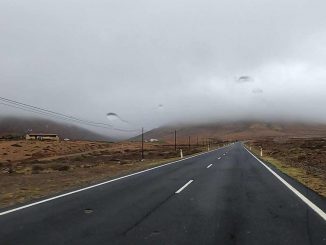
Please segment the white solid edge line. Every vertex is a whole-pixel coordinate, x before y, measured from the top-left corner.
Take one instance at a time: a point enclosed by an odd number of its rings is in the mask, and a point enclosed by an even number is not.
[[[194,181],[192,180],[189,181],[183,186],[174,193],[177,194],[178,194],[183,190]]]
[[[249,153],[259,162],[268,170],[278,179],[295,194],[305,203],[314,211],[325,221],[326,221],[326,213],[302,194],[276,173],[269,167],[253,154],[245,147],[244,147],[248,152]]]
[[[211,164],[210,164],[206,167],[209,168],[213,165]]]
[[[67,196],[80,192],[90,189],[116,181],[126,178],[144,173],[150,171],[170,165],[176,163],[183,161],[209,153],[225,148],[226,146],[219,148],[210,151],[197,154],[194,155],[186,158],[171,162],[162,165],[147,169],[134,173],[120,177],[110,180],[93,185],[73,191],[56,196],[39,201],[35,202],[2,212],[1,211],[0,216],[4,215],[34,206],[40,204],[47,202]]]

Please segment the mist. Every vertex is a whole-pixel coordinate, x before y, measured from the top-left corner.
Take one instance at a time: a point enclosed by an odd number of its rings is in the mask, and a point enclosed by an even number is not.
[[[324,107],[326,103],[326,28],[325,1],[284,0],[200,1],[187,0],[177,1],[164,0],[150,1],[133,1],[129,0],[109,1],[96,0],[92,1],[60,1],[25,1],[1,0],[0,5],[0,96],[92,121],[112,124],[117,128],[132,130],[143,127],[147,130],[171,123],[211,122],[224,120],[284,120],[326,123],[326,115]],[[28,115],[30,114],[0,104],[0,115]],[[124,120],[108,121],[107,113],[114,113]],[[113,134],[123,134],[115,130],[94,129]]]

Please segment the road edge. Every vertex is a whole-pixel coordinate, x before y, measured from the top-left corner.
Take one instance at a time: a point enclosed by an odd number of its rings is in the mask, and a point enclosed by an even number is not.
[[[125,175],[112,179],[95,184],[81,188],[78,189],[73,191],[69,191],[65,193],[48,198],[44,197],[45,199],[33,202],[14,208],[9,208],[8,210],[4,209],[4,211],[0,211],[0,216],[1,216],[21,210],[34,206],[44,203],[67,196],[91,189],[114,182],[119,180],[138,175],[164,167],[177,163],[190,159],[206,154],[228,147],[230,145],[226,145],[209,151],[199,153],[174,161],[165,163],[151,168],[145,169],[140,171]]]
[[[251,152],[243,145],[244,149],[253,157],[260,163],[271,173],[283,184],[290,190],[298,197],[317,214],[326,222],[326,213],[320,208],[295,188],[291,185],[284,179],[278,174],[268,166],[261,160]]]

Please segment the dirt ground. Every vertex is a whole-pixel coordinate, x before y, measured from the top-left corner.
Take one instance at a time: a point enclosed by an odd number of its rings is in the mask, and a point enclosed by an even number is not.
[[[177,159],[179,159],[179,150],[175,151],[173,146],[165,145],[158,143],[145,143],[144,160],[141,162],[141,157],[140,142],[132,142],[112,143],[72,141],[66,142],[62,141],[58,142],[26,141],[0,141],[0,207],[6,207],[19,203],[23,203],[38,198],[54,194],[77,187],[81,187],[107,179],[119,176],[144,169]],[[191,146],[190,150],[188,146],[182,146],[184,156],[206,151],[206,147],[200,146]]]
[[[249,142],[247,144],[248,147],[252,146],[252,151],[258,156],[260,152],[260,147],[263,147],[263,155],[262,159],[267,161],[274,165],[283,172],[297,180],[326,198],[326,138],[273,138]]]
[[[80,141],[59,141],[61,142],[53,141],[32,141],[23,140],[19,141],[0,141],[0,163],[13,162],[18,162],[26,160],[36,159],[54,156],[61,155],[76,153],[109,147],[111,145],[107,143],[96,142]]]

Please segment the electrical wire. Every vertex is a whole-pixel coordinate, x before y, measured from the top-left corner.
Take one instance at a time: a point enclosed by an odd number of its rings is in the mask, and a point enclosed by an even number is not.
[[[82,119],[73,116],[67,115],[50,110],[41,108],[36,106],[29,105],[24,103],[9,99],[2,97],[0,97],[0,104],[6,106],[38,114],[60,120],[74,122],[74,123],[83,124],[89,126],[107,129],[109,129],[122,132],[138,132],[141,130],[139,129],[125,129],[117,128],[110,124],[96,122]]]

